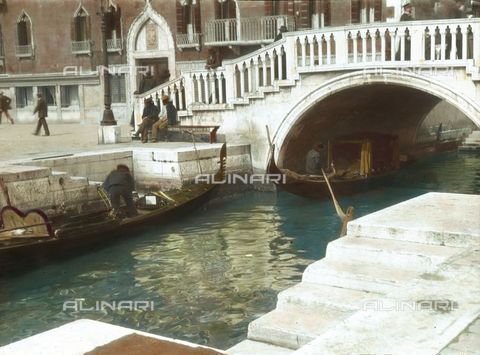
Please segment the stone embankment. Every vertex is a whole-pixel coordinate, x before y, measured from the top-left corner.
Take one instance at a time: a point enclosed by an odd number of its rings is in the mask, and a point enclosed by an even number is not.
[[[329,243],[325,258],[310,265],[303,274],[302,282],[278,294],[277,308],[249,324],[248,339],[228,350],[229,354],[260,354],[265,355],[282,354],[351,354],[355,353],[424,354],[476,354],[480,348],[480,305],[478,301],[480,292],[480,196],[436,193],[429,193],[350,222],[347,236]]]

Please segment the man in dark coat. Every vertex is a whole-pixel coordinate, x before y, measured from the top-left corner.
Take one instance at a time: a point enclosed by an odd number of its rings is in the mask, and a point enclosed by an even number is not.
[[[6,116],[8,120],[9,120],[11,124],[14,124],[14,120],[13,119],[10,115],[8,111],[11,109],[11,99],[3,94],[3,92],[0,92],[0,125],[1,123],[3,114],[4,112]]]
[[[48,107],[41,93],[37,94],[38,99],[37,104],[34,110],[34,114],[38,112],[38,120],[36,128],[34,135],[39,135],[42,126],[43,126],[45,133],[46,137],[50,135],[49,129],[46,121],[46,117],[48,117]]]
[[[127,165],[119,164],[116,170],[113,170],[107,177],[102,187],[108,192],[114,211],[119,213],[120,209],[120,198],[123,198],[127,207],[127,217],[133,217],[138,214],[133,201],[132,194],[134,190],[134,180]]]
[[[158,109],[153,102],[152,98],[149,98],[144,101],[144,108],[142,116],[142,122],[139,127],[135,135],[137,138],[140,134],[143,143],[147,143],[148,139],[148,131],[152,126],[158,119],[159,110]]]

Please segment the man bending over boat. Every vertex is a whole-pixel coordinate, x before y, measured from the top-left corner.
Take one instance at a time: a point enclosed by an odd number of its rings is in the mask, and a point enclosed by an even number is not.
[[[127,208],[127,217],[133,217],[138,214],[133,201],[132,193],[134,190],[134,180],[127,165],[119,164],[116,170],[113,170],[107,177],[102,187],[108,192],[113,208],[117,214],[120,210],[120,197],[124,198]]]

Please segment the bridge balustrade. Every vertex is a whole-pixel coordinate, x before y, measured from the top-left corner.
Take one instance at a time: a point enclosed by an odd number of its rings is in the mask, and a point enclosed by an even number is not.
[[[357,70],[363,68],[375,68],[420,67],[431,68],[455,66],[469,68],[480,67],[480,19],[466,19],[419,21],[392,23],[372,23],[365,25],[319,29],[284,33],[284,38],[249,54],[230,60],[224,60],[221,67],[214,69],[195,69],[184,71],[181,77],[137,97],[140,109],[144,96],[160,97],[165,93],[172,95],[179,111],[185,111],[197,107],[217,109],[236,103],[247,103],[250,97],[257,97],[269,91],[278,89],[282,84],[293,84],[301,73],[331,71]]]

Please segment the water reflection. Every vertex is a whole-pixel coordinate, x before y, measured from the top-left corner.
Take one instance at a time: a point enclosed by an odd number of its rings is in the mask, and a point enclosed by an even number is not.
[[[42,267],[18,277],[0,280],[0,346],[79,318],[88,318],[206,344],[225,349],[245,338],[248,323],[275,307],[277,293],[299,281],[306,265],[324,256],[326,244],[338,235],[340,226],[333,207],[329,201],[320,202],[297,197],[286,193],[274,194],[250,193],[223,205],[199,211],[178,223],[153,227],[134,238],[122,240],[106,248],[58,263]],[[360,216],[432,190],[480,194],[480,156],[450,153],[421,164],[414,165],[398,173],[391,184],[366,193],[340,199],[342,206],[355,205],[355,216]],[[85,297],[85,304],[90,305],[97,301],[146,300],[155,302],[155,310],[145,312],[115,311],[93,312],[62,312],[63,302]]]

